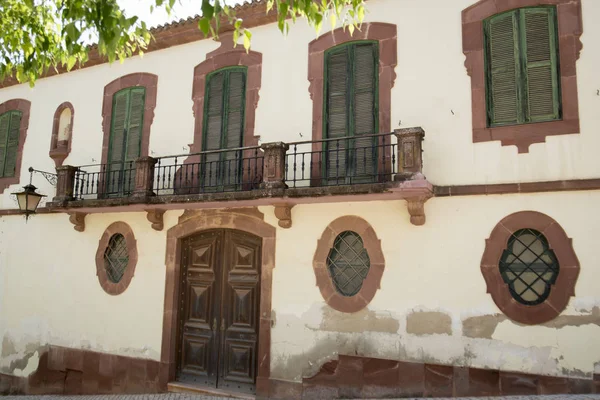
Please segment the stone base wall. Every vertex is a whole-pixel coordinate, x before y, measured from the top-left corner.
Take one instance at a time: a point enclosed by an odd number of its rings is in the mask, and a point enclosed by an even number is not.
[[[583,379],[535,375],[464,367],[402,362],[389,360],[340,355],[339,359],[325,363],[315,376],[303,379],[302,383],[269,379],[268,384],[268,399],[316,399],[430,397],[453,397],[552,394],[583,394],[600,393],[600,375],[595,375],[593,379]],[[41,355],[38,370],[27,378],[0,374],[0,394],[118,394],[129,393],[133,394],[166,392],[167,386],[167,368],[161,368],[161,362],[49,345],[49,350]]]
[[[316,399],[370,398],[435,397],[458,397],[514,395],[561,394],[583,394],[600,393],[600,375],[595,375],[593,379],[581,379],[545,376],[464,367],[402,362],[390,360],[339,355],[339,360],[327,362],[314,377],[303,379],[303,383],[270,380],[269,399]]]
[[[150,393],[166,392],[166,380],[159,383],[160,362],[156,361],[108,354],[79,349],[66,348],[57,346],[49,346],[48,351],[41,354],[38,369],[28,377],[19,377],[10,375],[0,374],[0,394],[67,394],[71,395],[86,394]]]

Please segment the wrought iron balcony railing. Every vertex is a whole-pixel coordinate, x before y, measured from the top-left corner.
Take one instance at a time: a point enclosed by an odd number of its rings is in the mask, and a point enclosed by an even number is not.
[[[101,198],[112,198],[127,197],[132,194],[136,173],[136,164],[133,160],[128,162],[105,164],[87,165],[78,167],[74,172],[74,183],[73,198],[79,200]]]
[[[396,157],[397,147],[397,141],[395,135],[389,134],[366,135],[309,141],[298,142],[289,144],[289,149],[286,155],[285,174],[285,182],[290,187],[300,187],[311,186],[315,187],[348,185],[392,181],[397,171]]]
[[[158,158],[154,168],[154,175],[153,192],[157,195],[210,193],[251,190],[258,189],[262,181],[264,156],[260,147],[246,147],[243,148],[209,151],[188,155],[170,156]]]
[[[258,190],[290,189],[383,183],[404,179],[421,170],[421,142],[424,132],[419,128],[409,128],[390,133],[337,138],[291,143],[268,143],[258,147],[245,147],[155,158],[151,157],[142,157],[130,162],[80,166],[63,166],[57,168],[58,179],[57,194],[53,201],[58,206],[66,202],[96,199],[146,199],[150,197],[209,194],[229,192],[250,192]],[[256,193],[258,197],[268,196],[275,192]]]

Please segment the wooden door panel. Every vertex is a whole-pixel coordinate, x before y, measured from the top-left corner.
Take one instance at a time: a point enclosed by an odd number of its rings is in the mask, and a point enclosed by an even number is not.
[[[223,275],[223,304],[222,309],[225,329],[221,333],[223,338],[219,387],[238,389],[254,393],[257,363],[260,280],[261,250],[261,239],[238,231],[227,231],[224,238],[224,249],[223,254],[225,261]]]
[[[227,357],[223,359],[224,367],[223,386],[238,389],[244,387],[254,386],[256,374],[255,371],[257,363],[256,356],[256,340],[245,341],[226,339],[225,346],[225,353]]]
[[[187,300],[189,305],[187,319],[187,327],[192,326],[203,329],[211,330],[210,321],[210,317],[212,314],[210,307],[212,306],[213,285],[208,285],[204,282],[189,282],[188,298]]]
[[[183,349],[182,372],[185,373],[197,374],[203,376],[208,376],[208,372],[210,369],[211,356],[210,358],[211,348],[211,344],[212,338],[204,336],[196,336],[187,332],[185,333],[183,340]],[[204,383],[208,383],[206,380]]]
[[[219,274],[214,272],[220,270],[218,266],[221,240],[221,234],[213,230],[185,240],[182,247],[182,285],[181,326],[179,381],[194,382],[209,386],[216,386],[219,339],[216,329],[216,322],[220,316],[218,311],[216,298],[220,295],[220,285]]]

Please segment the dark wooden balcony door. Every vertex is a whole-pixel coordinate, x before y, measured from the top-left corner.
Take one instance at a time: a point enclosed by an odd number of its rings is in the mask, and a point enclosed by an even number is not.
[[[178,358],[178,381],[234,391],[254,393],[257,368],[260,292],[261,238],[240,231],[230,230],[210,230],[182,240],[182,264]]]

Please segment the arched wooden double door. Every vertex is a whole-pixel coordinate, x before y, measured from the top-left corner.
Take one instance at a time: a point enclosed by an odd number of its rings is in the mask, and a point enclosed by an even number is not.
[[[203,386],[215,387],[221,389],[254,393],[257,370],[260,294],[261,238],[236,230],[208,230],[182,240],[180,297],[177,381]]]

